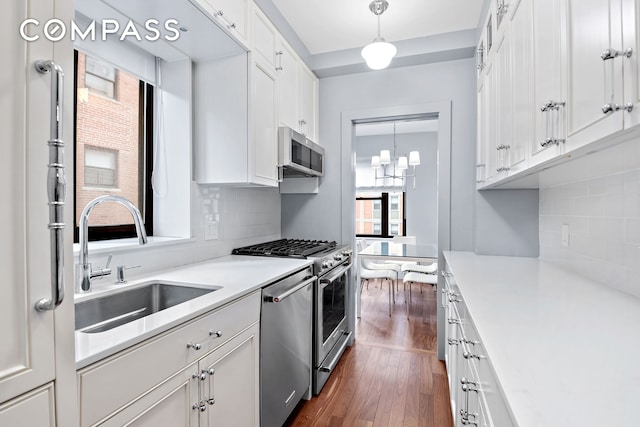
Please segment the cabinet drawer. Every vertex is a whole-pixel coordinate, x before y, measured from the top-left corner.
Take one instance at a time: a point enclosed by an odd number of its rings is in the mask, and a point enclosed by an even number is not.
[[[164,380],[223,344],[245,328],[259,320],[260,306],[260,290],[239,300],[193,320],[102,361],[78,371],[78,383],[81,426],[94,425],[107,416],[140,396]],[[187,343],[198,344],[201,349],[188,348]],[[220,336],[214,334],[220,332]]]
[[[467,361],[474,365],[482,393],[482,398],[486,402],[487,410],[485,416],[487,421],[486,425],[505,426],[514,425],[502,391],[498,384],[496,376],[482,341],[470,317],[468,314],[461,325],[463,335],[466,339],[467,343],[464,348],[469,354]]]

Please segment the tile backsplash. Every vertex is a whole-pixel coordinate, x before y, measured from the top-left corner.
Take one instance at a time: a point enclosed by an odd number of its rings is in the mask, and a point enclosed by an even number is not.
[[[558,181],[557,176],[553,179],[554,185],[544,185],[544,175],[541,179],[539,198],[540,258],[557,264],[574,272],[636,296],[640,296],[640,141],[631,141],[574,161],[564,169],[553,171],[557,175],[563,172],[564,180]],[[563,242],[562,225],[568,226],[568,241]]]

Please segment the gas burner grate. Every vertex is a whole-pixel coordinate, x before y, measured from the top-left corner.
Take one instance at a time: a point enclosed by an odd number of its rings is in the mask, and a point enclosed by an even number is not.
[[[290,239],[279,239],[281,240],[272,241],[244,247],[234,249],[231,254],[242,255],[267,256],[297,258],[304,259],[313,254],[336,246],[336,241],[312,240]]]

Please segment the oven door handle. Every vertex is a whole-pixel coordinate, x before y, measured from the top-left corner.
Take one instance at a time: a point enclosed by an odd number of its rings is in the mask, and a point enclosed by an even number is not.
[[[272,303],[278,303],[285,299],[294,293],[305,287],[316,280],[317,280],[317,276],[312,276],[301,283],[286,291],[278,295],[272,296],[274,295],[267,295],[264,297],[264,301]]]
[[[343,267],[335,274],[329,278],[327,279],[321,279],[320,282],[322,284],[330,284],[344,274],[352,265],[352,263],[349,263],[349,264]]]

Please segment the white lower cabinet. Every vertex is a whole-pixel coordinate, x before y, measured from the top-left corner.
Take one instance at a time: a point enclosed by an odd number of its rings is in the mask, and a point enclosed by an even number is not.
[[[464,300],[464,296],[457,285],[454,277],[446,267],[442,273],[445,278],[445,284],[443,292],[443,304],[446,315],[446,342],[447,348],[445,360],[449,382],[450,397],[455,427],[471,426],[507,427],[517,425],[513,420],[500,386],[479,334]]]
[[[259,386],[258,381],[259,359],[257,355],[259,351],[259,324],[254,324],[219,349],[202,359],[199,364],[200,370],[200,426],[259,426]]]
[[[22,426],[55,427],[56,425],[55,418],[53,382],[0,405],[0,426]]]
[[[81,426],[228,426],[257,426],[259,422],[259,338],[260,290],[166,332],[78,371],[78,385]]]

